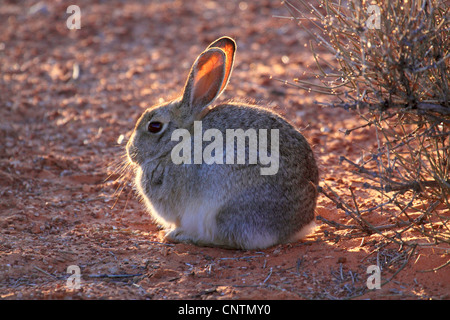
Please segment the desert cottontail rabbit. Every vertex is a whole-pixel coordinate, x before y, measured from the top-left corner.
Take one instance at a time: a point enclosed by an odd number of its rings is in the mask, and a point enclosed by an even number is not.
[[[136,169],[136,185],[154,219],[167,230],[166,239],[175,242],[188,242],[200,245],[245,249],[261,249],[280,243],[295,241],[306,235],[314,224],[314,212],[317,196],[318,170],[312,150],[302,134],[278,114],[259,106],[237,103],[212,104],[225,88],[231,74],[236,47],[234,40],[228,37],[222,37],[211,44],[196,60],[191,69],[182,96],[170,102],[147,109],[140,118],[127,145],[128,157]]]

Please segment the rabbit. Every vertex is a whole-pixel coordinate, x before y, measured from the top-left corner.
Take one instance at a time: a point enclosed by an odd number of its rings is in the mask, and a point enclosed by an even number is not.
[[[228,85],[235,57],[236,43],[231,37],[222,37],[211,43],[205,51],[198,56],[190,71],[182,96],[170,102],[151,107],[142,114],[126,146],[127,156],[135,171],[136,189],[143,199],[155,222],[165,229],[165,240],[176,243],[188,243],[197,245],[246,250],[264,249],[279,244],[298,241],[313,230],[319,173],[312,149],[303,135],[284,118],[266,107],[234,102],[212,105]],[[211,128],[226,135],[228,129],[266,129],[278,132],[278,169],[275,174],[262,174],[262,163],[208,163],[204,161],[200,163],[173,163],[174,149],[180,141],[172,137],[179,129],[192,135],[200,122],[202,134]],[[266,141],[276,143],[274,134]],[[226,149],[229,154],[237,151]],[[202,146],[207,144],[203,139]]]

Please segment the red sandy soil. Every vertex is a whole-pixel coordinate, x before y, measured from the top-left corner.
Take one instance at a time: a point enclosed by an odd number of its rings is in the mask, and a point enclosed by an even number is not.
[[[282,245],[259,251],[239,251],[165,242],[163,232],[153,223],[133,190],[131,175],[121,178],[118,170],[125,159],[124,147],[137,119],[145,108],[177,96],[181,91],[189,69],[196,56],[213,40],[224,35],[234,36],[238,45],[235,67],[230,83],[221,100],[247,101],[265,104],[275,108],[301,130],[313,146],[321,172],[321,186],[325,183],[338,191],[353,186],[360,206],[372,206],[380,201],[377,195],[361,189],[362,177],[350,174],[349,165],[339,163],[340,155],[355,160],[365,151],[377,147],[373,130],[365,128],[346,136],[341,131],[364,123],[355,114],[338,109],[324,108],[314,104],[315,100],[327,101],[328,97],[302,91],[274,79],[310,79],[315,66],[308,44],[311,37],[289,20],[275,17],[289,15],[280,1],[76,1],[81,9],[81,30],[68,30],[66,25],[68,1],[5,1],[0,8],[0,296],[4,299],[346,299],[449,299],[450,277],[448,266],[435,271],[426,271],[440,266],[448,260],[449,246],[435,245],[411,232],[408,236],[421,244],[411,255],[392,244],[384,246],[385,240],[379,235],[348,237],[345,231],[332,231],[328,225],[319,223],[316,232],[302,242]],[[354,223],[327,198],[320,194],[316,212],[323,217],[344,224]],[[381,282],[389,281],[378,290],[367,290],[367,267],[377,263],[382,266]],[[69,265],[78,265],[81,271],[81,289],[70,289],[66,284]],[[371,221],[384,218],[374,215]]]

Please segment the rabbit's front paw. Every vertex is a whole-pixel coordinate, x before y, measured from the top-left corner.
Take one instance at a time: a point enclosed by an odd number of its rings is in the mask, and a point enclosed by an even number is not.
[[[193,240],[185,234],[180,228],[176,228],[170,231],[165,235],[165,239],[170,242],[176,243],[185,242],[190,242]]]

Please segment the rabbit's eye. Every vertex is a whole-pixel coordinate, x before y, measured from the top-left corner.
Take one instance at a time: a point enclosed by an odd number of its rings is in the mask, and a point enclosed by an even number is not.
[[[164,127],[163,123],[156,121],[152,122],[149,122],[147,128],[150,133],[156,133],[160,132],[163,128]]]

